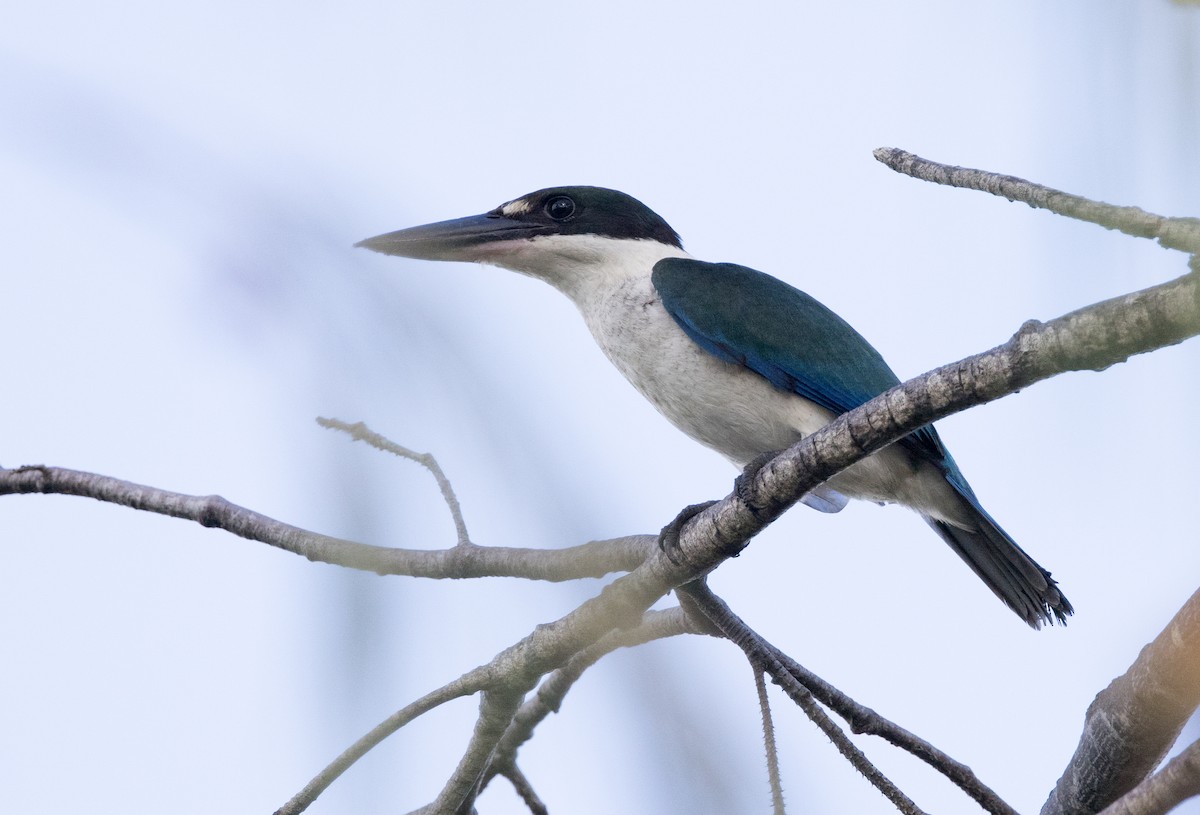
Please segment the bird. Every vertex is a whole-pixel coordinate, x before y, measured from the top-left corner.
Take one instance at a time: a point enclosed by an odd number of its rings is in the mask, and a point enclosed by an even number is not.
[[[496,266],[545,281],[572,300],[602,352],[642,395],[676,427],[741,468],[790,445],[901,382],[876,349],[853,327],[810,295],[771,275],[738,264],[704,262],[686,253],[679,235],[661,216],[630,195],[600,186],[564,186],[536,190],[481,214],[398,230],[360,241],[356,246],[393,256],[423,260],[469,262]],[[840,512],[851,499],[902,505],[917,512],[1011,610],[1034,629],[1065,620],[1074,610],[1049,573],[1020,548],[984,508],[932,425],[927,425],[837,474],[800,500],[820,512]]]

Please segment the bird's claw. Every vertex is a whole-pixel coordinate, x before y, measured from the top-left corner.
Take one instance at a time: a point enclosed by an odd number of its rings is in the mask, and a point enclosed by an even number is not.
[[[682,565],[680,545],[680,536],[683,529],[690,520],[708,508],[717,503],[717,501],[707,501],[697,504],[689,505],[679,512],[677,516],[662,529],[658,538],[659,548],[672,564],[678,566]]]
[[[736,477],[734,485],[735,494],[757,518],[765,506],[759,502],[754,483],[756,477],[763,467],[777,456],[780,451],[769,451],[759,455],[746,464],[741,474]]]

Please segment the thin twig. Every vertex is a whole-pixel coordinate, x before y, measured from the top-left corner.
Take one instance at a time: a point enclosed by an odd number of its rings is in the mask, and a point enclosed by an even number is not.
[[[519,796],[526,805],[532,815],[549,815],[548,809],[537,794],[532,785],[519,767],[514,764],[510,764],[505,767],[501,774],[508,779]]]
[[[979,779],[969,767],[871,709],[859,703],[834,686],[804,667],[745,625],[720,598],[709,590],[705,593],[687,592],[691,603],[717,628],[737,633],[758,652],[765,650],[799,683],[810,692],[817,701],[827,706],[849,724],[853,733],[877,736],[915,756],[943,775],[992,815],[1017,815],[1016,811]],[[681,601],[685,593],[680,591]]]
[[[486,676],[484,672],[477,669],[411,703],[382,722],[354,743],[325,768],[291,799],[276,811],[274,815],[297,815],[307,809],[324,790],[358,760],[386,738],[420,716],[449,701],[478,692]]]
[[[988,812],[994,815],[1017,815],[1016,811],[994,791],[978,778],[970,767],[956,760],[930,743],[858,702],[807,669],[775,647],[770,646],[784,668],[811,692],[817,700],[829,707],[850,726],[851,732],[879,737],[921,760],[950,780]]]
[[[1156,239],[1164,247],[1194,253],[1200,251],[1200,219],[1160,216],[1133,206],[1116,206],[1067,193],[1013,176],[938,163],[896,148],[879,148],[874,151],[875,158],[897,172],[934,183],[986,192],[1075,219],[1093,223],[1137,237]]]
[[[322,427],[338,430],[348,434],[355,440],[364,442],[378,449],[415,462],[426,468],[433,475],[453,519],[459,545],[468,545],[470,541],[459,502],[449,480],[432,453],[418,453],[391,440],[373,431],[362,422],[352,424],[336,419],[318,417],[316,421]]]
[[[765,754],[774,815],[787,815],[783,795],[777,744],[765,679],[765,672],[752,662],[756,692],[758,697],[763,730]]]

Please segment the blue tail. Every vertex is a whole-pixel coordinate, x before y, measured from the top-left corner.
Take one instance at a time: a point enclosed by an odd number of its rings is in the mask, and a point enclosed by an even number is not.
[[[982,507],[959,472],[946,478],[963,499],[963,507],[973,522],[974,529],[964,529],[942,521],[926,517],[927,521],[998,597],[1032,627],[1038,629],[1044,624],[1065,623],[1073,608],[1049,573],[1021,549]]]

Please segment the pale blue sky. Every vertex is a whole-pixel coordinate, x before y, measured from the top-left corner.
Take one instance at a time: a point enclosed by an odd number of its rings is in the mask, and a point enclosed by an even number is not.
[[[543,185],[597,184],[626,190],[666,217],[697,257],[751,264],[811,292],[859,327],[904,378],[1004,341],[1027,318],[1045,318],[1183,273],[1185,259],[1154,246],[976,193],[935,187],[890,173],[870,156],[876,146],[898,146],[938,160],[1012,173],[1080,194],[1178,216],[1200,212],[1200,25],[1196,11],[1166,2],[845,3],[345,4],[216,3],[199,5],[40,3],[7,9],[0,39],[0,210],[2,221],[0,464],[52,463],[230,500],[320,532],[403,546],[449,546],[454,533],[429,477],[317,428],[317,414],[365,421],[404,444],[436,453],[454,482],[477,543],[552,547],[661,527],[682,505],[728,493],[734,471],[670,427],[607,365],[569,303],[547,286],[496,269],[402,261],[351,249],[356,240],[405,225],[476,213]],[[600,585],[550,586],[504,581],[437,583],[349,574],[185,523],[70,498],[29,496],[0,501],[5,590],[0,595],[0,775],[11,812],[270,812],[376,721],[589,597]],[[1101,373],[1064,376],[938,425],[989,511],[1057,578],[1078,610],[1069,627],[1034,634],[1008,613],[913,514],[858,505],[835,517],[795,509],[711,581],[742,616],[807,666],[967,763],[1023,813],[1037,809],[1073,750],[1086,705],[1200,584],[1195,503],[1200,443],[1188,424],[1200,391],[1200,345],[1194,341]],[[525,752],[521,765],[554,812],[763,812],[769,806],[750,671],[729,645],[684,639],[614,656],[590,671]],[[412,726],[337,782],[313,813],[405,811],[428,801],[461,753],[476,706],[465,701]],[[778,705],[785,787],[795,812],[891,812],[799,714]],[[915,761],[861,741],[896,781],[930,811],[969,811],[971,804]],[[488,814],[523,811],[499,783],[480,802]]]

